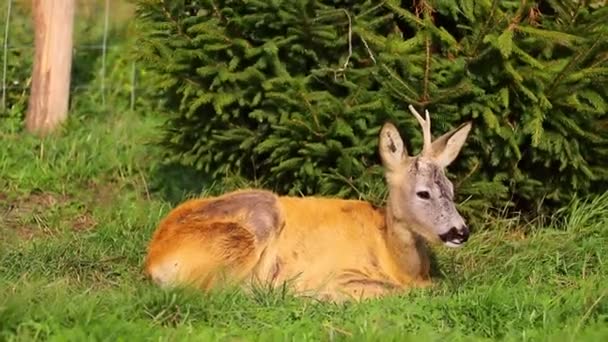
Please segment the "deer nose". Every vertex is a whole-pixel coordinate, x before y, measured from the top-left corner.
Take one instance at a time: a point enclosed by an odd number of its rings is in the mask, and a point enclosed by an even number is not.
[[[466,225],[462,225],[457,231],[462,240],[462,242],[464,242],[468,241],[470,233],[468,228]]]
[[[469,230],[466,225],[462,225],[459,229],[455,226],[451,227],[446,233],[440,235],[441,240],[444,242],[449,242],[457,244],[461,244],[467,242],[470,235]]]

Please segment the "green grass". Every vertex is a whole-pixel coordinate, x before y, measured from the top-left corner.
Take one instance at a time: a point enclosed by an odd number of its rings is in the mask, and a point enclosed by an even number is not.
[[[209,190],[203,180],[194,180],[181,170],[154,167],[160,159],[159,149],[147,143],[157,138],[158,119],[127,114],[113,116],[74,118],[62,136],[38,140],[0,125],[0,326],[0,340],[32,341],[37,340],[170,340],[174,341],[191,340],[370,340],[374,341],[463,340],[599,341],[608,339],[608,194],[587,200],[577,200],[560,212],[544,227],[500,218],[476,229],[471,241],[460,250],[436,249],[442,275],[434,288],[379,300],[336,305],[295,298],[284,291],[259,291],[250,297],[234,289],[206,295],[185,290],[163,291],[153,286],[142,276],[141,267],[146,244],[159,220],[184,193],[179,189],[190,188],[196,193]]]

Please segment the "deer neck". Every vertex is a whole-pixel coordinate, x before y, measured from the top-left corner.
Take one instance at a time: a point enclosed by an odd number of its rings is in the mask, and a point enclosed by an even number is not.
[[[430,271],[430,260],[426,244],[421,236],[413,231],[411,227],[411,222],[396,217],[389,201],[385,212],[386,228],[385,239],[388,250],[393,259],[396,266],[400,281],[405,283],[414,280],[428,280]]]

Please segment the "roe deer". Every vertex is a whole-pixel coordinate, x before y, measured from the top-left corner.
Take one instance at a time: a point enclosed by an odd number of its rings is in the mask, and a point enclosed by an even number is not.
[[[190,285],[206,290],[231,282],[247,288],[257,282],[277,286],[287,282],[297,294],[333,301],[374,297],[412,288],[430,285],[430,259],[424,241],[456,247],[468,241],[469,231],[453,202],[453,187],[443,170],[457,157],[471,129],[470,121],[432,141],[428,110],[423,118],[410,104],[409,109],[422,126],[424,147],[418,156],[409,156],[397,129],[387,122],[380,131],[379,150],[389,191],[386,209],[376,208],[366,201],[310,197],[283,197],[264,190],[244,190],[228,193],[218,197],[189,200],[175,208],[161,221],[150,243],[145,266],[146,274],[160,286]]]

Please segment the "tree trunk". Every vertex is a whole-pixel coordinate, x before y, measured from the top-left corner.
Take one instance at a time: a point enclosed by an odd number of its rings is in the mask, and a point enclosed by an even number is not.
[[[75,4],[74,0],[33,0],[33,12],[35,32],[34,42],[35,46],[35,56],[28,110],[26,118],[26,127],[28,131],[42,135],[46,134],[52,131],[67,118],[69,98],[70,78],[72,59],[72,39]]]

